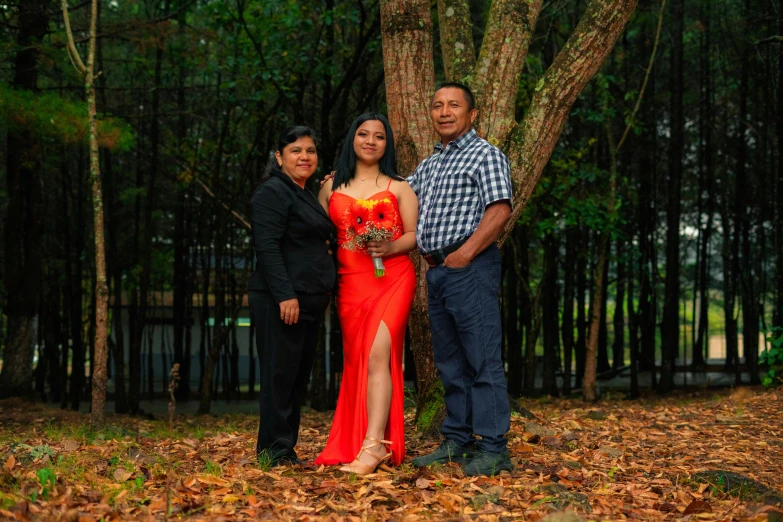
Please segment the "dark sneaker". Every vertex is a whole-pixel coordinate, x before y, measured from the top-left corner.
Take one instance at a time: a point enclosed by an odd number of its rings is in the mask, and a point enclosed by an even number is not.
[[[444,464],[450,462],[455,462],[461,465],[468,463],[473,457],[476,452],[474,448],[460,446],[455,442],[447,438],[435,451],[429,454],[415,458],[412,462],[415,467],[424,467],[436,463]]]
[[[466,475],[471,476],[483,475],[488,476],[493,476],[504,470],[512,471],[513,467],[508,450],[504,449],[501,453],[497,453],[481,450],[477,451],[471,461],[463,466],[463,470]]]

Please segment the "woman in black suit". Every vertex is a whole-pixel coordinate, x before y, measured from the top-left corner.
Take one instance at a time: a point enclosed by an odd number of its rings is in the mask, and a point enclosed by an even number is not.
[[[315,354],[319,324],[336,283],[336,270],[332,254],[335,231],[331,221],[314,195],[304,185],[317,168],[318,157],[312,130],[301,125],[287,128],[280,137],[275,155],[276,160],[269,177],[254,193],[251,199],[253,240],[257,263],[248,287],[250,310],[255,329],[260,366],[260,421],[256,451],[270,460],[273,465],[301,463],[294,449],[298,438],[301,402],[307,386]]]

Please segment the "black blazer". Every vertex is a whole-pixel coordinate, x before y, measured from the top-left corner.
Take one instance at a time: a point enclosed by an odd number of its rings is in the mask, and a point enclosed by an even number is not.
[[[249,281],[248,289],[270,293],[277,303],[294,298],[329,295],[335,290],[337,274],[333,252],[336,247],[335,227],[315,196],[309,190],[301,188],[279,169],[273,168],[269,179],[257,188],[251,198],[251,215],[253,243],[256,255],[256,268]]]

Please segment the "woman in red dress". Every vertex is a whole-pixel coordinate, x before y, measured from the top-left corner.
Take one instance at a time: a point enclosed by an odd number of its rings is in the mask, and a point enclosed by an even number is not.
[[[388,460],[399,466],[405,455],[403,405],[404,399],[402,360],[405,331],[415,291],[416,280],[412,262],[407,254],[416,247],[415,233],[418,214],[418,201],[412,189],[396,172],[396,156],[391,128],[385,116],[367,113],[357,118],[348,132],[334,176],[324,184],[319,194],[319,200],[338,229],[338,279],[337,310],[343,334],[344,369],[336,411],[327,445],[314,463],[330,465],[345,464],[340,470],[361,474],[372,473],[382,461]],[[391,240],[368,242],[366,248],[357,248],[352,239],[352,214],[358,206],[375,208],[376,217],[385,221],[394,231]],[[372,257],[382,259],[386,274],[376,278]]]

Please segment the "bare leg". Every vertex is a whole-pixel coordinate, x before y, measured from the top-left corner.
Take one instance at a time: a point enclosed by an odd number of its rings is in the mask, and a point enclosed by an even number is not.
[[[368,424],[366,437],[362,445],[364,447],[374,443],[367,438],[383,440],[390,409],[392,393],[392,384],[390,368],[391,336],[385,323],[381,321],[369,355],[368,368],[367,402]],[[375,465],[388,451],[385,445],[377,445],[359,454],[357,461],[363,464]]]

